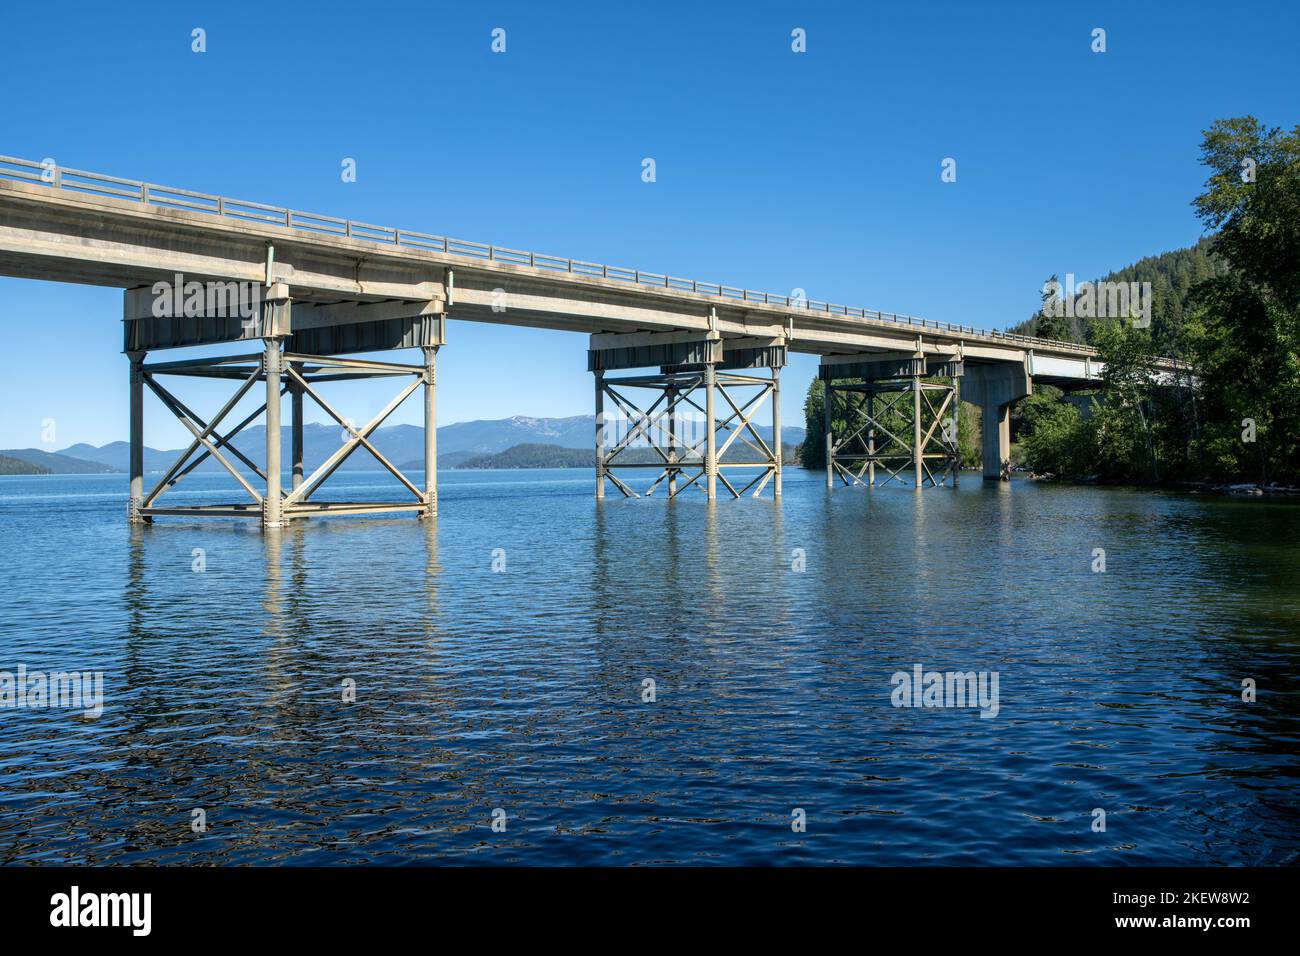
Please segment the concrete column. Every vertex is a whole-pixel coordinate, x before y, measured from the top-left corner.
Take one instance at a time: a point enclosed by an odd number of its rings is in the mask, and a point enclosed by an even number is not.
[[[264,356],[263,360],[266,384],[266,491],[263,506],[263,525],[267,528],[279,528],[283,521],[281,490],[281,401],[282,339],[278,337],[268,337],[264,340]]]
[[[295,381],[291,381],[290,387],[291,403],[291,454],[292,488],[296,490],[303,482],[305,477],[304,462],[303,426],[304,396],[300,385]],[[301,373],[302,363],[294,363],[294,368]]]
[[[920,376],[912,376],[912,382],[914,419],[913,424],[913,454],[914,476],[914,491],[921,491],[923,478],[923,459],[924,449],[922,445],[922,425],[921,410],[922,406],[921,381]]]
[[[868,418],[871,423],[868,428],[867,435],[867,448],[869,456],[874,456],[875,452],[874,403],[874,391],[867,391],[867,410]],[[875,486],[875,463],[873,458],[869,458],[868,467],[869,486]]]
[[[824,385],[824,413],[823,418],[826,470],[826,486],[828,490],[833,487],[834,469],[833,438],[833,386],[831,380],[825,380]]]
[[[129,423],[129,468],[130,478],[128,512],[128,522],[132,524],[144,523],[146,519],[138,513],[143,504],[143,393],[144,387],[143,364],[147,352],[134,351],[127,354],[130,360]]]
[[[716,365],[711,362],[705,365],[706,412],[706,444],[705,473],[707,497],[711,500],[716,499],[717,466],[716,417],[715,413]]]
[[[773,382],[772,398],[773,406],[773,436],[776,459],[774,478],[774,498],[781,498],[782,492],[783,456],[780,399],[780,369],[774,366],[771,371]]]
[[[424,438],[425,510],[421,516],[436,516],[438,511],[437,492],[437,425],[436,402],[436,359],[438,347],[423,347],[424,365],[423,389],[424,393]]]
[[[596,482],[596,498],[602,500],[605,496],[605,459],[604,455],[605,437],[604,408],[604,372],[597,369],[594,373],[595,389],[595,460]]]
[[[1014,402],[1032,393],[1032,378],[1023,362],[982,365],[965,364],[962,388],[968,400],[980,406],[982,414],[982,442],[983,476],[985,480],[1006,480],[1009,476],[1010,446],[1010,409]]]
[[[1009,476],[1010,450],[1010,403],[1001,404],[992,402],[982,404],[982,442],[983,476],[984,480],[1007,480]]]

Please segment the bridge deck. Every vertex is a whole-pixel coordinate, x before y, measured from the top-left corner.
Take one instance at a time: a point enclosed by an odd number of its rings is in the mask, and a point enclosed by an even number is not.
[[[716,331],[723,337],[782,337],[792,350],[822,355],[907,351],[950,353],[960,349],[968,362],[1021,362],[1032,351],[1047,378],[1093,380],[1095,350],[1084,346],[788,296],[382,226],[0,156],[0,274],[137,289],[181,271],[187,278],[256,281],[267,279],[267,247],[274,246],[273,278],[291,287],[295,301],[316,303],[443,300],[452,318],[595,333],[610,332]]]

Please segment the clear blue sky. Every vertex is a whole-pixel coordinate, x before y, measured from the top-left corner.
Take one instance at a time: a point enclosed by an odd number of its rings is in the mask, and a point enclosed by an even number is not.
[[[10,4],[0,34],[0,153],[374,222],[778,292],[801,287],[816,298],[998,329],[1027,318],[1049,273],[1094,277],[1149,254],[1190,244],[1202,233],[1189,205],[1205,178],[1196,156],[1201,131],[1216,118],[1253,112],[1269,125],[1300,122],[1297,4],[1258,2],[1231,8],[1209,3],[644,4],[224,3],[88,4]],[[121,355],[119,291],[0,278],[0,317],[6,338],[0,447],[105,442],[126,436],[126,359]],[[461,323],[440,355],[440,421],[592,412],[582,336]],[[816,360],[796,356],[784,377],[784,420],[796,424]],[[184,431],[151,402],[146,441],[157,448],[180,445]],[[360,419],[385,403],[383,390],[355,392],[347,407]],[[507,53],[490,52],[492,28],[507,30]],[[344,157],[357,159],[358,182],[339,179]],[[957,159],[957,182],[940,182],[943,158]],[[190,52],[194,27],[207,30],[207,53]],[[1090,51],[1094,26],[1108,31],[1105,54]],[[657,162],[657,183],[641,182],[642,158]],[[790,33],[807,30],[807,53],[792,53]],[[41,445],[41,421],[56,421],[56,443]],[[419,421],[414,402],[392,421]]]

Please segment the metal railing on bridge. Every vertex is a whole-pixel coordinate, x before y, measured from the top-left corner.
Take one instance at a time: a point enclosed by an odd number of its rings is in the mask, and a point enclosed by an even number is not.
[[[78,193],[131,200],[165,208],[180,209],[328,235],[436,252],[473,260],[527,266],[538,269],[725,298],[733,300],[961,334],[1026,345],[1091,354],[1093,350],[1079,344],[996,331],[808,299],[756,291],[722,284],[526,251],[366,223],[72,169],[0,155],[0,179],[33,183]]]

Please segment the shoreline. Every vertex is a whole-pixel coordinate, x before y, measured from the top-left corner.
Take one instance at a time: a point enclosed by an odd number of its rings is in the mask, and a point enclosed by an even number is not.
[[[1143,490],[1177,491],[1189,494],[1204,494],[1228,497],[1283,497],[1300,496],[1300,487],[1282,485],[1275,483],[1268,484],[1201,481],[1159,481],[1145,482],[1104,480],[1094,477],[1061,477],[1050,473],[1040,474],[1029,472],[1024,473],[1029,480],[1077,485],[1096,485],[1106,487],[1125,487]]]

